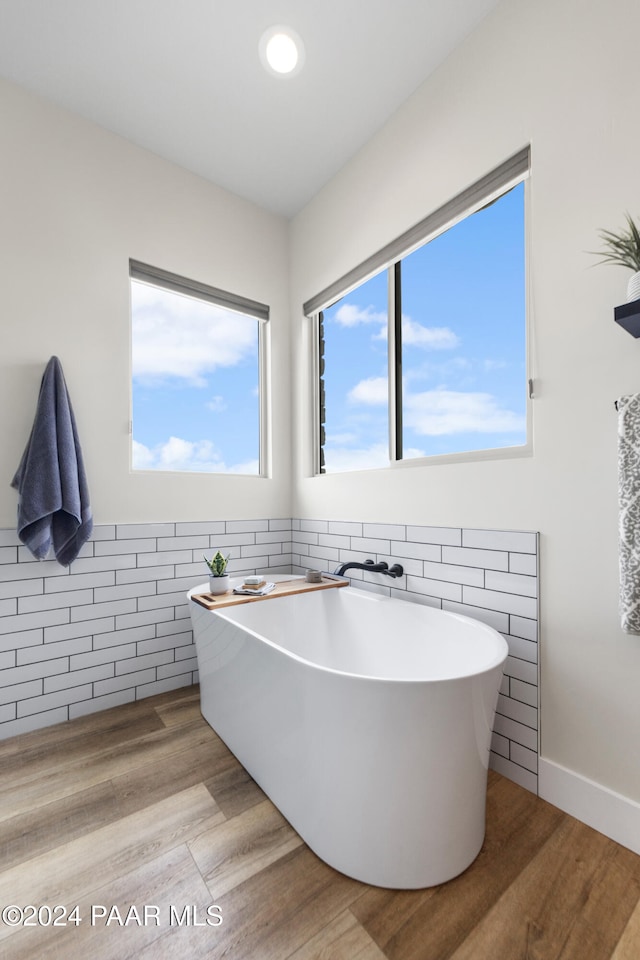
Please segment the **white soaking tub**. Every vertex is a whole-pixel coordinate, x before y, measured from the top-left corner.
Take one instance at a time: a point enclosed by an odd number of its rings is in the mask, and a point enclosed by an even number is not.
[[[419,888],[442,883],[464,871],[476,857],[484,839],[486,783],[494,711],[508,644],[494,629],[469,618],[343,586],[212,610],[190,601],[199,670],[203,716],[309,846],[324,861],[346,875],[370,884],[393,888]],[[206,583],[189,594],[206,592]]]

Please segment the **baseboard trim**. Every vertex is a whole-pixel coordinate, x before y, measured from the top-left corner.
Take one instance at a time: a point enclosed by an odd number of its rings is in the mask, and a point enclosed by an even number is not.
[[[566,768],[552,761],[541,758],[539,764],[539,796],[634,852],[640,855],[640,804]]]

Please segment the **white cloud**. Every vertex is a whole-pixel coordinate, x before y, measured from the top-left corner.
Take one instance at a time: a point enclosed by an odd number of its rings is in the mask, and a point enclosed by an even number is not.
[[[383,443],[372,444],[368,447],[359,447],[348,449],[330,446],[336,439],[332,437],[325,447],[325,455],[326,473],[344,472],[367,469],[385,468],[389,466],[389,453],[388,446]],[[415,448],[409,448],[404,450],[404,456],[408,458],[415,458],[427,456],[423,450]]]
[[[205,467],[209,467],[219,462],[219,457],[212,442],[205,440],[194,443],[180,438],[171,436],[166,442],[157,448],[157,469],[177,470],[189,469],[196,465]]]
[[[247,474],[258,475],[259,465],[257,459],[227,466],[212,442],[207,440],[193,442],[172,436],[166,441],[151,448],[134,440],[132,445],[133,455],[133,470],[153,470],[190,472]]]
[[[485,372],[491,372],[495,370],[505,369],[508,365],[506,361],[502,360],[486,359],[483,362]]]
[[[435,436],[467,432],[480,433],[508,433],[525,431],[525,417],[507,409],[501,408],[495,397],[487,393],[454,391],[441,388],[411,395],[405,396],[404,420],[407,426],[415,430],[417,434]]]
[[[349,303],[344,303],[339,308],[334,315],[333,319],[343,326],[350,327],[360,324],[378,323],[387,325],[387,313],[377,312],[371,304],[365,308]]]
[[[339,446],[347,446],[356,442],[358,438],[356,434],[352,432],[345,432],[341,433],[333,433],[327,437],[327,444]]]
[[[348,392],[348,400],[353,403],[358,403],[370,405],[380,405],[388,403],[388,381],[386,377],[372,377],[361,381]]]
[[[389,467],[389,451],[386,444],[374,444],[366,448],[342,448],[325,445],[325,454],[326,472],[331,473],[367,469]]]
[[[259,475],[260,466],[258,458],[247,461],[231,465],[224,471],[230,474]]]
[[[235,366],[257,352],[257,324],[256,320],[192,298],[171,293],[134,280],[131,285],[132,295],[132,361],[134,377],[151,381],[168,377],[181,378],[196,386],[205,386],[205,376],[217,368]]]
[[[132,442],[132,464],[134,469],[141,470],[153,469],[154,456],[150,449],[134,439]]]
[[[422,360],[418,366],[403,366],[403,381],[407,384],[422,380],[435,380],[442,384],[454,378],[457,387],[463,384],[471,384],[475,378],[473,374],[475,362],[465,357],[457,355],[437,362],[429,359]]]
[[[403,316],[402,323],[402,336],[403,344],[416,346],[428,349],[453,349],[459,345],[460,341],[459,337],[449,327],[426,327],[408,317]]]
[[[402,316],[402,339],[403,345],[412,346],[432,350],[447,350],[456,348],[460,342],[460,338],[449,327],[427,327],[413,320],[407,315]],[[386,326],[373,337],[377,340],[386,340],[388,336],[388,330]]]
[[[222,396],[216,394],[213,398],[204,405],[212,412],[221,412],[227,409],[227,404]]]

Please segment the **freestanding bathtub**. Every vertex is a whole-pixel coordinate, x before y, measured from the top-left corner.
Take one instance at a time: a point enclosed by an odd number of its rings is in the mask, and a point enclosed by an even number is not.
[[[484,839],[486,783],[491,733],[507,643],[494,629],[465,617],[347,587],[340,587],[211,610],[190,601],[199,669],[203,716],[309,846],[324,861],[345,874],[369,884],[393,888],[418,888],[440,884],[463,872],[476,857]],[[207,592],[205,583],[189,594]]]

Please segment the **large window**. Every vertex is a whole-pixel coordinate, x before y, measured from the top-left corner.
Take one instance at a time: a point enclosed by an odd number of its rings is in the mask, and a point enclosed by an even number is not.
[[[148,266],[132,261],[130,266],[131,288],[132,422],[132,469],[139,470],[179,471],[262,475],[267,471],[264,463],[263,366],[263,339],[268,307]]]
[[[517,169],[507,168],[501,177],[482,178],[465,211],[462,200],[452,201],[453,223],[442,223],[448,210],[436,213],[436,228],[429,233],[429,220],[424,222],[428,235],[420,242],[415,240],[377,272],[351,287],[347,293],[311,312],[316,317],[319,360],[317,473],[386,466],[393,462],[428,457],[525,448],[527,438],[528,377],[526,355],[525,232],[525,177],[528,170],[528,152],[519,155]],[[396,255],[402,238],[390,250]]]

